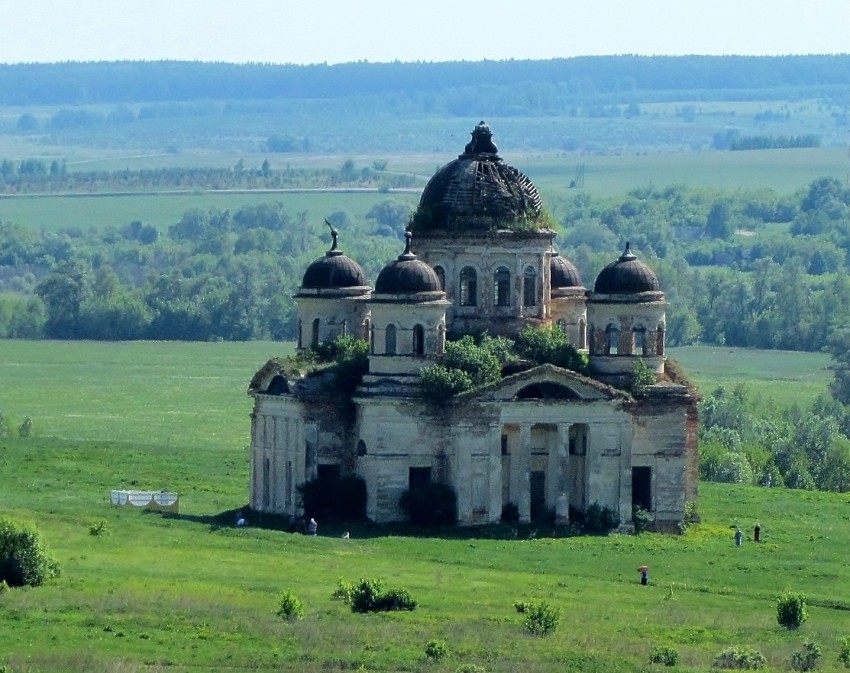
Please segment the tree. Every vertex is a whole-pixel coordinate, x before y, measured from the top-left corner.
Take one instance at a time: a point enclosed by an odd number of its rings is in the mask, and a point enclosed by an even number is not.
[[[366,215],[366,219],[376,220],[379,226],[378,233],[393,233],[403,239],[405,229],[410,219],[413,209],[409,203],[396,200],[397,199],[387,199],[374,205]],[[385,232],[380,229],[381,227],[386,228]]]

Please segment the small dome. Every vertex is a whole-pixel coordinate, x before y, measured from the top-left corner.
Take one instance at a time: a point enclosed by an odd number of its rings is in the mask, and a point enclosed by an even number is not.
[[[384,267],[378,276],[375,285],[375,294],[414,294],[426,292],[442,292],[440,282],[434,270],[427,264],[419,259],[410,250],[411,234],[407,233],[405,250],[397,259]]]
[[[576,267],[570,262],[556,252],[552,255],[550,263],[551,283],[551,289],[576,288],[582,286],[580,275]]]
[[[358,263],[343,254],[337,247],[338,232],[331,227],[332,241],[331,249],[326,252],[325,256],[314,261],[307,268],[302,279],[302,289],[335,289],[366,286],[367,282],[364,272]]]
[[[644,292],[661,291],[659,282],[654,272],[644,263],[637,259],[631,251],[628,242],[623,253],[616,261],[609,264],[599,273],[594,286],[594,292],[602,294],[635,294]]]
[[[508,165],[498,156],[489,127],[482,121],[473,130],[471,140],[458,158],[438,170],[425,187],[411,225],[411,231],[462,231],[528,230],[529,223],[538,220],[542,211],[541,199],[537,189],[528,177],[515,168]],[[542,224],[534,229],[545,228]]]

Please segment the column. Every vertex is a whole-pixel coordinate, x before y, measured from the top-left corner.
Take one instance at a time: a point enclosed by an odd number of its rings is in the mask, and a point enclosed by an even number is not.
[[[567,525],[569,521],[569,437],[570,423],[559,423],[557,429],[557,449],[556,458],[558,467],[557,472],[557,492],[555,504],[556,518],[556,525]]]
[[[492,523],[499,522],[503,505],[502,498],[502,482],[503,478],[502,469],[501,440],[501,424],[495,423],[490,426],[489,449],[489,467],[488,520]]]
[[[517,503],[520,522],[529,523],[531,514],[530,509],[531,502],[530,483],[530,462],[531,424],[520,424],[519,445],[517,449],[517,480],[519,488],[517,495],[518,501]]]

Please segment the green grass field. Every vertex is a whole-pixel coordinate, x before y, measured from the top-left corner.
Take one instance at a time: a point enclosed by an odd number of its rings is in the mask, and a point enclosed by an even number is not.
[[[320,522],[319,538],[303,537],[256,525],[236,529],[231,512],[247,502],[249,401],[244,392],[251,375],[268,357],[288,353],[291,344],[261,343],[175,344],[159,343],[110,344],[0,341],[0,409],[15,425],[27,414],[34,422],[34,437],[0,439],[0,514],[36,523],[63,569],[62,575],[41,587],[0,593],[0,664],[8,673],[60,671],[423,671],[449,673],[471,663],[490,673],[561,671],[658,671],[647,662],[653,646],[673,646],[680,654],[679,670],[708,671],[718,652],[734,644],[755,647],[767,657],[769,670],[787,670],[790,656],[807,639],[821,644],[821,671],[839,671],[839,640],[850,633],[850,567],[845,561],[850,542],[850,500],[847,495],[702,484],[699,505],[702,521],[683,536],[658,535],[558,538],[531,528],[462,531],[442,537],[417,536],[401,528],[353,527],[348,541],[331,522]],[[382,578],[390,586],[407,588],[420,604],[414,612],[359,616],[331,597],[339,578],[355,581],[361,577]],[[181,494],[181,514],[166,516],[110,507],[110,488],[173,489]],[[543,600],[562,610],[560,627],[545,639],[527,634],[512,603]],[[808,594],[810,618],[799,631],[786,631],[776,623],[776,595],[788,587]],[[675,354],[706,387],[718,383],[711,371],[711,351]],[[290,589],[305,603],[305,620],[289,625],[274,614],[283,589]],[[772,366],[792,379],[805,367],[788,368],[785,355],[746,351],[747,360],[762,356],[762,380]],[[757,519],[762,525],[764,542],[733,547],[731,525],[749,531]],[[446,642],[448,657],[437,663],[425,659],[425,645],[431,638]],[[635,568],[651,565],[651,586],[641,588]],[[104,521],[106,534],[90,535],[90,526]],[[713,349],[715,363],[727,349]]]

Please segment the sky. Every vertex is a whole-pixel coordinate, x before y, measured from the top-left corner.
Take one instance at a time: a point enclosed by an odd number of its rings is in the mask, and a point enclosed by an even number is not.
[[[0,63],[123,60],[174,60],[281,63],[314,63],[542,59],[592,55],[638,54],[651,55],[714,54],[772,55],[850,53],[850,0],[497,0],[488,2],[461,0],[0,0]]]

